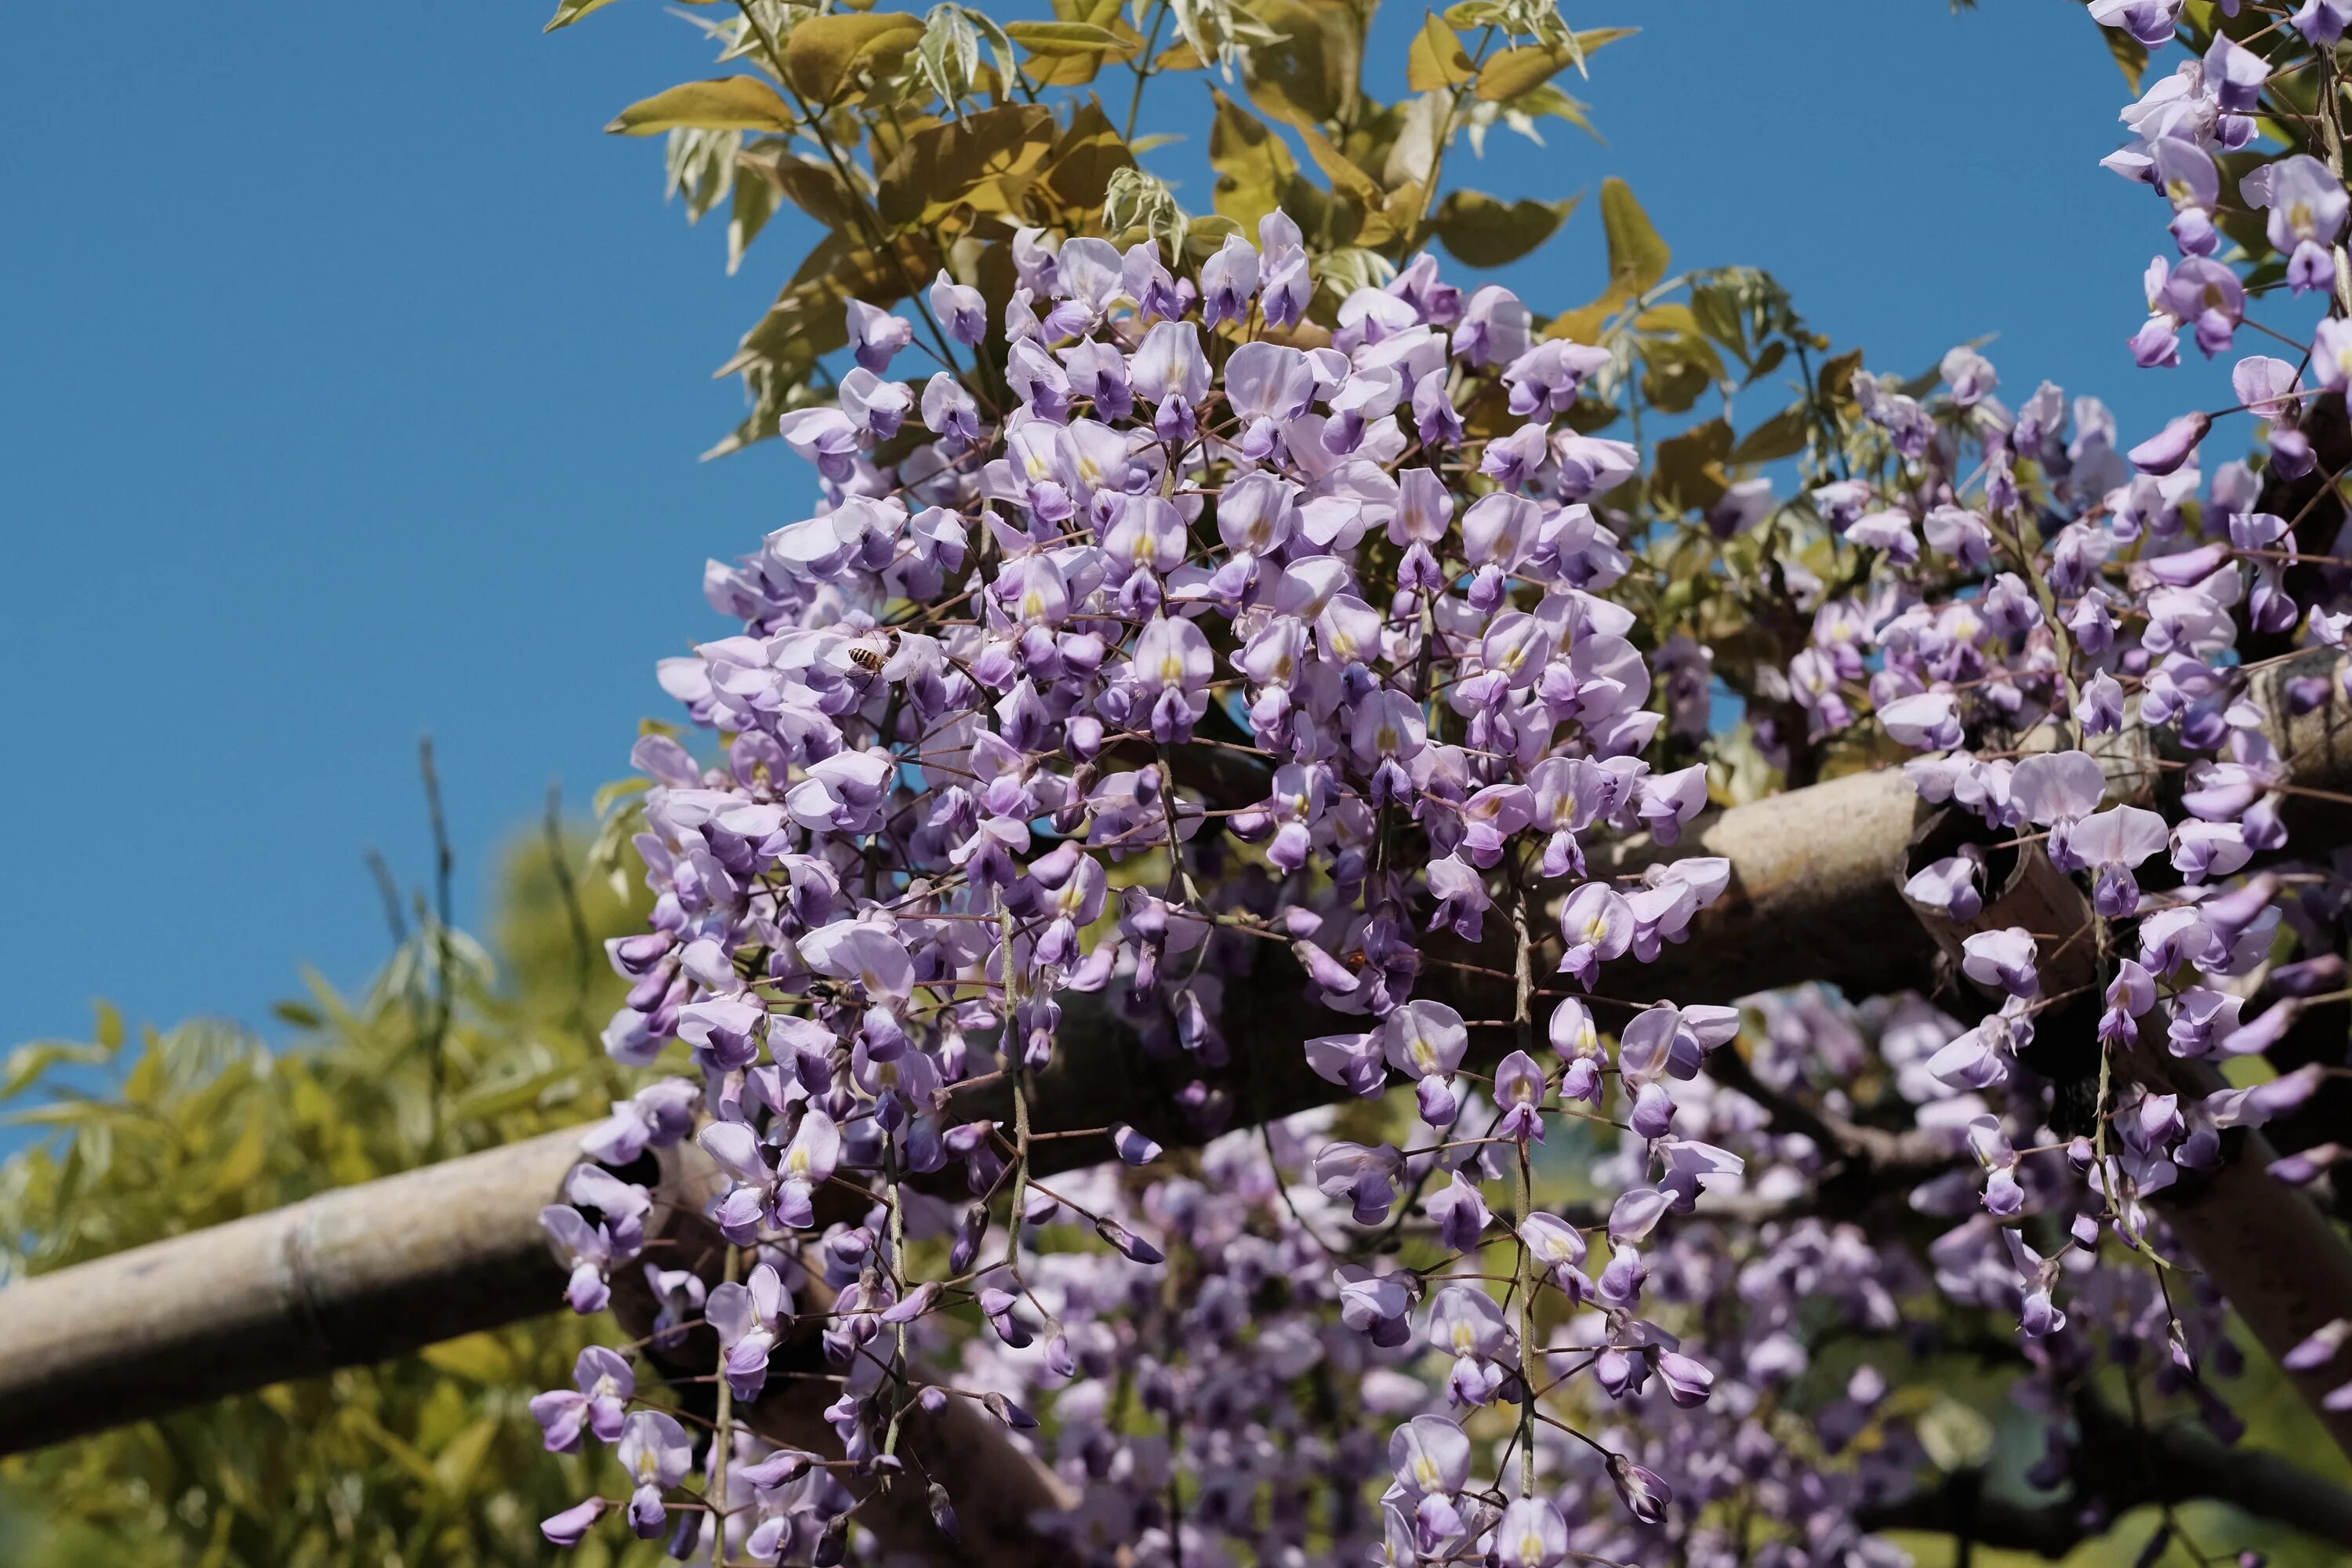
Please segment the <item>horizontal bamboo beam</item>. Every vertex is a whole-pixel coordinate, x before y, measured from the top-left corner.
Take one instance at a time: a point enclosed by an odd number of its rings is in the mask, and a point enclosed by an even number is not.
[[[446,1339],[542,1314],[559,1301],[564,1279],[536,1219],[580,1154],[576,1128],[312,1196],[296,1205],[129,1250],[0,1288],[0,1453],[18,1452],[291,1379],[381,1360]]]

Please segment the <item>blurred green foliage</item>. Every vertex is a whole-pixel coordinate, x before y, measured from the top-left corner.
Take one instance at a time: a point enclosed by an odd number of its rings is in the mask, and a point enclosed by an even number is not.
[[[594,1118],[625,1086],[594,1037],[620,997],[600,941],[643,927],[644,902],[625,900],[606,878],[577,879],[580,847],[537,833],[503,858],[491,946],[437,925],[421,898],[416,917],[399,916],[394,954],[365,991],[348,997],[311,974],[306,997],[277,1007],[293,1037],[278,1049],[239,1026],[209,1019],[134,1031],[103,1005],[91,1040],[27,1044],[0,1063],[0,1106],[35,1139],[0,1165],[0,1279],[36,1272],[294,1202],[306,1194]],[[578,1348],[612,1327],[561,1313],[495,1332],[478,1333],[378,1367],[345,1370],[0,1462],[0,1561],[16,1568],[138,1564],[144,1568],[478,1568],[547,1561],[537,1521],[594,1489],[593,1458],[546,1456],[525,1403],[538,1390],[567,1384]],[[656,1547],[604,1531],[571,1559],[588,1568],[659,1560]]]

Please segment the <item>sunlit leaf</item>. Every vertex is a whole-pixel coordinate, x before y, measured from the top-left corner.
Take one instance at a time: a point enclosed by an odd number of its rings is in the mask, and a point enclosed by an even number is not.
[[[1106,27],[1080,22],[1013,22],[1004,24],[1004,32],[1013,41],[1041,56],[1087,55],[1124,59],[1139,51],[1141,38],[1128,39]]]
[[[800,23],[784,42],[782,67],[785,78],[796,92],[813,104],[830,105],[845,92],[856,69],[870,58],[882,66],[919,46],[924,29],[920,19],[903,13],[845,14],[821,15]]]
[[[1072,226],[1083,225],[1103,210],[1113,178],[1135,166],[1132,153],[1098,103],[1089,100],[1073,111],[1070,123],[1049,152],[1038,183]]]
[[[878,203],[884,220],[894,225],[908,224],[966,201],[984,211],[1011,212],[1017,206],[1017,182],[1039,170],[1055,144],[1056,130],[1051,110],[1034,105],[1007,105],[924,130],[912,137],[880,174]]]
[[[1475,191],[1450,192],[1438,205],[1435,230],[1448,250],[1459,259],[1474,267],[1501,267],[1529,254],[1556,233],[1580,200],[1580,195],[1552,203],[1528,198],[1507,203]]]
[[[1480,73],[1473,67],[1457,33],[1433,14],[1426,18],[1409,50],[1407,60],[1407,83],[1416,91],[1437,90],[1468,82]]]
[[[608,132],[628,135],[647,135],[678,129],[753,131],[790,132],[797,123],[790,109],[771,86],[756,78],[740,76],[682,84],[626,108],[605,128]]]
[[[1549,81],[1554,75],[1572,65],[1580,67],[1585,58],[1608,44],[1631,36],[1639,29],[1616,27],[1593,29],[1573,35],[1573,46],[1526,45],[1506,49],[1486,61],[1477,75],[1476,96],[1490,102],[1515,100]]]
[[[1546,118],[1559,118],[1600,141],[1600,137],[1590,117],[1587,106],[1550,81],[1501,103],[1501,112],[1506,123],[1540,142],[1534,122]]]
[[[1301,127],[1345,118],[1355,100],[1361,63],[1362,34],[1356,11],[1337,0],[1260,0],[1250,12],[1272,37],[1243,54],[1244,73],[1253,103],[1271,117]]]
[[[1801,402],[1780,411],[1742,437],[1729,454],[1728,461],[1734,464],[1763,463],[1789,457],[1803,449],[1811,424],[1811,413],[1808,405]]]
[[[248,1116],[237,1137],[214,1171],[210,1193],[216,1197],[231,1197],[260,1176],[267,1162],[270,1130],[268,1116],[257,1113]]]
[[[0,1068],[0,1101],[16,1097],[46,1077],[52,1068],[61,1064],[99,1065],[108,1060],[111,1053],[103,1045],[53,1041],[44,1041],[15,1047]]]
[[[1290,152],[1265,124],[1222,93],[1215,93],[1216,113],[1210,134],[1209,161],[1219,175],[1214,196],[1217,211],[1253,231],[1262,216],[1280,205],[1281,195],[1298,171]]]
[[[542,30],[550,33],[569,25],[614,2],[614,0],[561,0],[558,9]]]
[[[2109,51],[2124,76],[2132,92],[2137,95],[2150,58],[2148,47],[2120,27],[2102,27],[2101,32]]]
[[[1670,263],[1670,252],[1625,182],[1613,176],[1604,180],[1600,201],[1607,239],[1611,288],[1630,299],[1643,294],[1664,279]]]
[[[1657,443],[1650,488],[1654,499],[1666,511],[1706,510],[1721,500],[1727,489],[1721,468],[1733,447],[1732,429],[1723,419],[1717,418]]]

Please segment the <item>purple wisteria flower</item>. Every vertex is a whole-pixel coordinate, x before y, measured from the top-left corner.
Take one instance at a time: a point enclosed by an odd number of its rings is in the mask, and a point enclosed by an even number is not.
[[[2060,1490],[2082,1367],[2142,1366],[2145,1396],[2214,1420],[2227,1310],[2152,1198],[2225,1158],[2225,1134],[2309,1101],[2323,1076],[2170,1094],[2083,1056],[2222,1058],[2268,1050],[2342,974],[2295,970],[2340,949],[2347,892],[2333,865],[2280,870],[2301,754],[2277,726],[2342,701],[2347,582],[2279,485],[2319,471],[2318,399],[2352,383],[2352,331],[2340,319],[2234,367],[2239,409],[2185,410],[2134,445],[2105,405],[2042,382],[2012,412],[1989,352],[1962,345],[1921,381],[1808,364],[1791,487],[1717,452],[1684,495],[1616,426],[1684,309],[1712,341],[1750,279],[1696,273],[1580,343],[1500,284],[1458,289],[1428,255],[1333,264],[1327,226],[1278,213],[1181,248],[1029,228],[974,230],[920,297],[851,309],[825,398],[777,418],[808,503],[703,584],[729,627],[658,670],[700,735],[638,742],[642,791],[614,809],[653,893],[648,930],[608,950],[629,990],[604,1037],[617,1061],[684,1073],[614,1106],[585,1147],[614,1168],[693,1136],[719,1173],[707,1211],[746,1267],[737,1284],[641,1264],[651,1198],[607,1171],[577,1178],[547,1216],[582,1311],[604,1306],[614,1267],[643,1268],[665,1352],[708,1322],[731,1399],[761,1399],[787,1328],[804,1325],[840,1467],[730,1433],[724,1519],[677,1508],[695,1446],[607,1351],[533,1405],[551,1447],[617,1443],[633,1529],[719,1556],[827,1563],[855,1550],[853,1479],[888,1470],[906,1416],[960,1398],[1012,1428],[1077,1500],[1039,1529],[1143,1562],[1731,1560],[1722,1521],[1752,1516],[1822,1563],[1878,1561],[1859,1521],[1935,1471],[1881,1365],[1851,1354],[1946,1321],[2025,1336],[2015,1403],[2049,1424]],[[2347,198],[2326,165],[2257,139],[2302,45],[2275,26],[2256,50],[2220,36],[2129,105],[2116,167],[2165,203],[2132,356],[2153,367],[2286,329],[2273,282],[2333,292]],[[1685,1007],[1635,968],[1717,979],[1713,905],[1775,909],[1748,860],[1687,852],[1708,808],[1786,786],[1878,813],[1911,787],[1956,827],[1903,881],[1910,907],[1958,929],[1959,1002],[1805,989]],[[2154,48],[2210,20],[2167,0],[2101,0],[2097,21]],[[1926,939],[1889,931],[1885,951],[1824,952],[1821,973],[1899,963]],[[1340,1106],[1259,1121],[1298,1079]],[[1298,1499],[1370,1488],[1381,1507],[1313,1517]],[[1116,1030],[1117,1075],[1057,1071]],[[541,1527],[575,1542],[609,1505],[593,1499]],[[2311,1181],[2340,1158],[2320,1145],[2280,1173]],[[2308,38],[2343,24],[2314,0],[2294,24]],[[1063,1121],[1068,1080],[1104,1090]]]

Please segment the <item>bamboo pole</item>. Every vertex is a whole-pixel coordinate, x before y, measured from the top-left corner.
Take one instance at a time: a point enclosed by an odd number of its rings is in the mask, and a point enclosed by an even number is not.
[[[284,1381],[383,1359],[448,1338],[541,1314],[558,1303],[564,1279],[536,1219],[580,1154],[577,1128],[317,1195],[289,1206],[126,1251],[0,1288],[0,1452],[18,1452]]]

